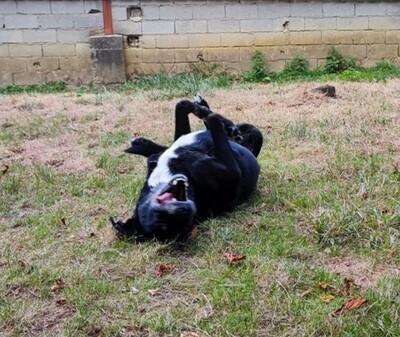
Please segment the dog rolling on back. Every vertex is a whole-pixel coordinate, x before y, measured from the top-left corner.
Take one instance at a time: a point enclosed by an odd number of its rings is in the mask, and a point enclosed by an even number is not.
[[[183,100],[177,103],[175,111],[175,129],[174,142],[170,147],[162,146],[142,137],[131,140],[131,146],[124,152],[146,156],[148,169],[146,180],[140,194],[133,216],[125,222],[110,220],[117,232],[122,235],[139,239],[154,238],[160,239],[183,238],[191,231],[196,223],[234,209],[238,205],[249,198],[256,189],[259,172],[259,166],[256,159],[261,149],[263,138],[261,132],[251,124],[234,124],[229,120],[210,110],[206,101],[197,95],[194,102]],[[191,113],[203,120],[206,127],[203,131],[191,132],[188,115]]]

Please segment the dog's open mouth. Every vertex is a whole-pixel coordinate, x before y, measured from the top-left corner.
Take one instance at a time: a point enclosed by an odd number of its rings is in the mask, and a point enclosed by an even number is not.
[[[182,201],[187,201],[186,191],[188,186],[187,179],[182,177],[180,177],[172,180],[166,190],[164,190],[161,194],[156,197],[156,200],[161,204],[166,204],[171,202]]]

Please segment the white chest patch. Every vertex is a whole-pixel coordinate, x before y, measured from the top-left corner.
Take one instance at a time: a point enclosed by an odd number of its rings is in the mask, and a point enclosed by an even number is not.
[[[178,148],[186,146],[194,143],[196,136],[200,133],[205,131],[198,131],[182,136],[174,142],[170,148],[169,148],[159,157],[157,165],[154,169],[149,178],[148,183],[150,187],[154,187],[159,184],[165,184],[171,181],[173,176],[170,170],[169,164],[171,160],[178,157],[176,151]]]

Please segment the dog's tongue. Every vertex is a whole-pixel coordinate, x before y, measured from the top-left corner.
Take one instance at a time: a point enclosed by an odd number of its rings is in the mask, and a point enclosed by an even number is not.
[[[159,203],[164,204],[168,202],[172,201],[173,197],[173,194],[169,192],[165,192],[167,193],[164,193],[160,195],[156,198]]]

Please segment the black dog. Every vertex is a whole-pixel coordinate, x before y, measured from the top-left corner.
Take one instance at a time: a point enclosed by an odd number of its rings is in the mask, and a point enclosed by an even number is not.
[[[170,148],[155,143],[144,138],[133,139],[130,147],[125,152],[142,155],[148,158],[148,167],[147,178],[140,195],[133,217],[125,222],[110,220],[117,232],[122,235],[137,238],[148,238],[167,239],[177,237],[183,238],[192,230],[195,223],[233,209],[239,204],[249,198],[256,188],[259,172],[259,166],[256,159],[261,149],[263,138],[261,132],[250,124],[234,124],[229,120],[211,111],[206,101],[197,95],[194,102],[183,100],[176,105],[175,114],[175,141]],[[192,112],[205,123],[207,130],[191,133],[188,115]]]

